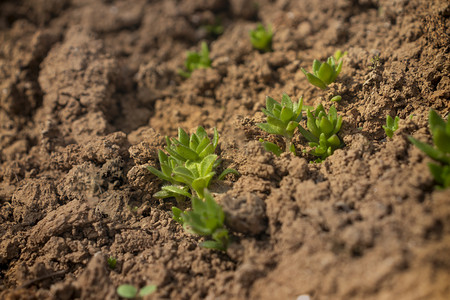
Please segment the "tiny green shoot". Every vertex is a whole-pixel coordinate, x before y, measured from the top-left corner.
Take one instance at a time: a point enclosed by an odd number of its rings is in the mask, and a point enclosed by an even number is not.
[[[332,102],[338,102],[342,100],[342,97],[339,95],[337,95],[333,97],[329,100]]]
[[[137,298],[139,299],[143,297],[151,294],[155,292],[158,286],[154,285],[148,285],[139,290],[134,286],[132,285],[127,284],[123,284],[118,287],[116,291],[119,296],[128,299],[132,299]]]
[[[342,116],[337,116],[337,111],[334,105],[332,105],[327,115],[321,103],[314,111],[307,110],[307,127],[309,131],[305,130],[301,125],[297,126],[300,132],[309,142],[309,146],[314,148],[309,153],[320,158],[315,161],[319,162],[323,160],[334,152],[334,150],[341,146],[341,141],[337,135],[342,125]]]
[[[266,123],[258,123],[257,126],[261,129],[271,134],[279,135],[283,137],[285,142],[285,147],[284,151],[288,152],[289,151],[295,154],[296,150],[292,140],[295,131],[302,117],[302,113],[303,97],[300,98],[298,102],[293,102],[287,94],[282,95],[281,104],[268,96],[266,98],[266,107],[261,110],[266,116]],[[272,152],[278,156],[283,152],[276,144],[265,141],[262,142],[265,149]]]
[[[209,57],[209,50],[207,45],[206,42],[202,42],[201,47],[201,51],[199,52],[189,51],[187,52],[187,56],[185,62],[185,69],[187,70],[179,70],[178,74],[186,78],[189,78],[194,70],[201,68],[210,68],[212,62],[210,58]]]
[[[116,268],[117,263],[117,259],[111,256],[107,259],[107,261],[108,267],[113,270]]]
[[[399,118],[397,115],[394,120],[390,115],[387,115],[386,121],[386,125],[384,125],[382,126],[387,136],[388,137],[392,139],[394,133],[398,128]]]
[[[208,34],[212,36],[216,36],[216,37],[222,34],[224,30],[224,26],[223,26],[220,18],[216,18],[214,24],[203,25],[202,27],[203,27]]]
[[[226,252],[229,242],[228,230],[224,226],[225,215],[220,205],[219,206],[206,188],[203,192],[204,196],[204,201],[196,197],[192,197],[192,210],[187,211],[183,211],[176,207],[172,208],[174,220],[180,223],[187,232],[204,236],[211,237],[212,239],[203,242],[199,245],[205,248],[214,249]]]
[[[450,187],[450,120],[444,121],[432,108],[429,113],[429,125],[434,145],[430,145],[420,141],[410,136],[408,138],[413,144],[435,161],[439,162],[439,164],[433,163],[428,163],[430,171],[439,187],[444,188]]]
[[[272,40],[273,34],[271,26],[269,24],[266,29],[262,24],[258,24],[256,29],[252,30],[249,32],[251,44],[252,44],[253,48],[264,52],[268,52],[272,51]]]
[[[328,57],[327,61],[322,63],[318,60],[313,61],[312,69],[313,69],[312,73],[308,72],[303,68],[301,70],[306,76],[308,80],[311,84],[324,90],[328,88],[328,85],[334,82],[338,76],[342,69],[343,62],[342,58],[347,52],[343,53],[339,49],[334,56]]]

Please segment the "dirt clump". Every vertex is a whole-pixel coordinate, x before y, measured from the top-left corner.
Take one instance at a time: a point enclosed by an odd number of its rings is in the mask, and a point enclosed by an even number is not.
[[[447,299],[450,291],[450,190],[437,189],[427,165],[431,160],[409,142],[408,135],[432,144],[427,117],[430,107],[446,119],[450,109],[450,5],[445,1],[403,1],[373,0],[305,1],[283,0],[141,1],[1,1],[0,7],[0,299],[120,299],[115,290],[123,283],[141,288],[154,283],[158,291],[144,299],[297,299],[301,294],[316,299]],[[148,165],[159,169],[158,149],[165,149],[165,136],[176,136],[179,126],[191,134],[200,125],[211,135],[215,126],[221,136],[216,152],[223,161],[216,171],[234,167],[241,176],[230,174],[222,181],[213,180],[210,190],[224,211],[232,242],[226,252],[214,251],[198,246],[206,238],[191,234],[173,220],[171,208],[178,203],[173,199],[160,200],[153,196],[164,183],[146,169]],[[256,124],[264,121],[263,109],[267,95],[279,101],[285,92],[294,100],[304,97],[304,105],[315,106],[321,102],[328,111],[331,97],[341,94],[342,100],[335,105],[344,122],[339,135],[344,145],[321,163],[311,162],[306,140],[296,133],[293,142],[298,152],[276,156],[264,150],[259,138],[284,146],[284,141],[259,129]],[[314,59],[324,60],[338,50],[348,51],[340,77],[325,92],[309,84],[301,69],[310,70]],[[179,76],[187,51],[198,51],[203,40],[209,45],[212,68],[195,70],[189,79]],[[248,34],[258,23],[273,25],[273,52],[263,53],[253,49]],[[400,117],[400,127],[390,140],[383,130],[387,115]],[[207,29],[219,23],[224,27],[221,35]],[[108,265],[109,257],[118,260],[115,268]]]

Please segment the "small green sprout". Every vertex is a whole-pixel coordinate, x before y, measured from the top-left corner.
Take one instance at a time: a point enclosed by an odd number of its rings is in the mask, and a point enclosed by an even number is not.
[[[272,51],[272,38],[273,34],[271,26],[269,24],[266,29],[262,24],[258,24],[256,29],[249,32],[251,44],[252,44],[253,48],[261,51],[268,52]]]
[[[330,108],[328,115],[326,113],[321,103],[319,105],[312,113],[308,108],[307,113],[307,127],[309,131],[305,130],[301,125],[297,126],[300,132],[309,142],[309,146],[315,148],[309,152],[309,153],[320,158],[315,161],[319,162],[332,154],[334,150],[341,146],[341,141],[337,135],[342,125],[342,116],[337,116],[337,111],[334,105]]]
[[[374,56],[373,56],[371,60],[371,65],[368,67],[373,70],[374,70],[378,68],[382,65],[382,60],[381,62],[380,55],[378,54]]]
[[[185,78],[189,78],[194,70],[201,68],[210,68],[212,62],[210,58],[209,57],[209,50],[207,45],[206,42],[202,42],[201,46],[201,50],[200,52],[188,51],[185,63],[185,67],[186,71],[180,70],[179,69],[179,74]]]
[[[151,294],[155,292],[158,286],[154,285],[148,285],[139,290],[135,287],[132,285],[127,284],[123,284],[118,287],[116,291],[119,296],[128,299],[133,299],[137,297],[139,299],[143,297]]]
[[[159,149],[158,154],[161,171],[151,166],[147,167],[150,172],[161,179],[171,183],[162,187],[162,190],[153,195],[157,198],[165,198],[174,197],[179,203],[183,202],[185,197],[192,197],[192,192],[196,193],[198,197],[203,198],[203,189],[208,187],[211,180],[216,174],[213,170],[218,167],[221,162],[214,153],[218,144],[219,136],[217,131],[214,127],[214,135],[212,140],[210,140],[204,128],[199,126],[196,132],[190,136],[180,127],[178,131],[178,139],[166,137],[167,148],[165,148],[168,154]],[[225,169],[219,177],[219,180],[230,173],[239,174],[235,169]]]
[[[334,82],[341,71],[343,63],[342,57],[348,52],[342,53],[339,49],[334,56],[330,56],[327,61],[322,63],[318,60],[314,60],[312,66],[313,72],[311,73],[307,72],[303,67],[301,70],[306,76],[308,80],[311,84],[320,88],[324,90],[327,89],[328,85]]]
[[[113,270],[116,268],[117,263],[117,259],[111,256],[107,259],[107,261],[108,267]]]
[[[397,115],[394,120],[390,115],[387,115],[386,121],[386,125],[384,127],[384,125],[382,126],[384,129],[387,136],[392,139],[394,133],[398,128],[399,117]]]
[[[293,102],[287,94],[282,94],[281,104],[268,96],[266,98],[266,108],[261,109],[267,117],[267,123],[258,123],[257,126],[261,129],[271,134],[281,135],[285,141],[285,152],[290,151],[295,154],[296,150],[292,140],[294,134],[295,128],[297,128],[302,117],[302,113],[303,97],[300,98],[298,102]],[[283,151],[276,145],[270,142],[262,141],[265,149],[272,152],[277,155],[280,155]]]
[[[434,146],[424,143],[409,136],[409,140],[417,147],[431,158],[441,164],[429,163],[429,169],[438,185],[443,188],[447,188],[450,187],[450,120],[444,121],[432,108],[429,113],[429,124],[434,144]]]
[[[173,219],[181,224],[185,230],[193,234],[199,234],[197,235],[212,237],[212,239],[201,243],[200,246],[205,248],[214,249],[226,252],[229,242],[228,230],[224,226],[225,215],[220,205],[219,206],[206,188],[203,192],[205,197],[204,201],[196,197],[192,198],[192,211],[183,211],[176,207],[171,208],[174,215]]]
[[[212,36],[216,36],[216,37],[222,34],[224,30],[224,26],[220,23],[222,23],[220,18],[216,18],[214,24],[210,24],[202,26],[208,34]]]
[[[338,102],[342,100],[342,96],[338,95],[335,96],[330,99],[331,102]]]

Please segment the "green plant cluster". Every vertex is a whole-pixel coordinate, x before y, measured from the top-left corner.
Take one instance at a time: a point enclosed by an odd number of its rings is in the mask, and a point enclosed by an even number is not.
[[[321,104],[313,111],[307,108],[307,126],[308,130],[306,130],[299,124],[302,118],[303,98],[300,98],[298,102],[293,102],[287,94],[283,94],[281,104],[270,97],[266,97],[266,108],[261,109],[266,116],[266,123],[258,123],[257,126],[268,133],[278,135],[284,138],[286,144],[285,151],[289,151],[295,154],[296,150],[292,142],[296,127],[301,135],[305,137],[309,142],[309,146],[314,148],[308,153],[320,158],[316,161],[320,161],[331,155],[342,143],[337,135],[342,125],[342,116],[337,116],[337,111],[334,105],[330,108],[328,115]],[[265,149],[279,155],[284,151],[276,145],[276,144],[261,140]]]
[[[272,40],[273,34],[271,26],[269,24],[266,29],[262,24],[258,24],[256,29],[252,30],[249,32],[251,44],[252,44],[253,48],[261,51],[268,52],[272,51]]]
[[[295,129],[297,128],[302,117],[302,113],[303,97],[297,102],[293,102],[287,94],[283,94],[282,97],[281,104],[270,97],[266,97],[266,108],[261,109],[267,118],[265,123],[258,123],[257,126],[268,133],[282,136],[286,142],[285,151],[290,151],[296,153],[295,147],[292,141]],[[263,141],[263,145],[265,149],[279,155],[283,152],[276,144],[267,141]]]
[[[397,115],[394,120],[390,115],[387,115],[386,121],[386,125],[384,125],[382,126],[387,136],[388,137],[392,139],[394,132],[398,129],[399,125],[398,124],[400,119]]]
[[[441,188],[446,188],[450,187],[450,120],[444,121],[432,108],[429,113],[429,125],[434,145],[430,145],[420,141],[410,136],[409,135],[409,140],[417,147],[431,158],[439,163],[429,163],[429,169],[435,180]]]
[[[147,167],[150,172],[161,179],[170,183],[163,186],[161,190],[153,195],[157,198],[165,198],[174,197],[179,202],[183,202],[186,197],[191,198],[193,194],[203,199],[203,193],[204,189],[209,187],[211,180],[216,174],[214,171],[221,162],[214,153],[218,144],[219,136],[217,130],[214,128],[214,135],[212,140],[210,140],[204,128],[199,126],[196,132],[190,136],[181,128],[178,129],[178,139],[166,137],[166,150],[168,154],[161,150],[158,153],[161,171],[151,166]],[[232,169],[226,169],[220,174],[219,179],[230,173],[238,173]]]
[[[221,224],[221,232],[226,231],[226,237],[229,234],[223,226],[223,219],[215,219],[224,214],[219,205],[211,205],[211,201],[215,202],[208,190],[211,181],[216,174],[215,170],[219,165],[221,161],[214,152],[218,144],[219,138],[218,132],[215,128],[212,141],[208,136],[204,128],[199,126],[195,132],[190,137],[183,129],[179,128],[178,133],[178,138],[170,138],[166,137],[166,153],[159,149],[158,154],[161,170],[148,166],[150,172],[168,183],[162,187],[160,191],[153,195],[157,198],[165,198],[174,197],[180,205],[187,198],[191,198],[192,202],[192,211],[182,212],[179,208],[173,207],[174,219],[182,224],[190,232],[202,235],[210,235],[217,243],[204,242],[203,246],[220,250],[225,250],[227,244],[223,243],[219,245],[217,227],[211,228],[212,224]],[[218,177],[219,180],[224,178],[227,174],[232,173],[239,175],[237,171],[233,169],[225,169]],[[203,201],[205,201],[206,206],[202,206]]]
[[[346,53],[342,53],[339,49],[334,56],[331,56],[323,63],[315,59],[312,66],[312,73],[308,72],[303,68],[301,70],[306,76],[308,80],[311,84],[324,90],[328,88],[328,85],[334,82],[338,76],[342,69],[343,62],[342,58]]]
[[[182,224],[186,231],[203,236],[211,236],[213,240],[204,241],[200,245],[206,248],[215,249],[224,251],[227,249],[229,241],[228,230],[224,227],[225,215],[220,205],[218,205],[208,190],[206,188],[203,193],[205,201],[195,197],[192,198],[192,210],[188,211],[183,211],[176,207],[171,208],[174,215],[174,220]]]
[[[315,156],[318,156],[320,161],[333,154],[334,150],[341,146],[341,141],[337,135],[342,125],[342,116],[337,116],[337,111],[334,105],[329,109],[329,114],[326,113],[322,104],[319,104],[317,108],[313,111],[307,110],[307,127],[309,131],[305,130],[301,125],[297,126],[300,132],[309,142],[309,146],[314,148],[309,153]]]
[[[200,52],[190,51],[187,52],[187,56],[185,62],[185,69],[187,70],[179,70],[179,74],[185,78],[189,78],[194,70],[202,68],[210,68],[212,62],[210,58],[209,57],[209,50],[207,45],[206,42],[202,42],[201,46],[201,50]]]

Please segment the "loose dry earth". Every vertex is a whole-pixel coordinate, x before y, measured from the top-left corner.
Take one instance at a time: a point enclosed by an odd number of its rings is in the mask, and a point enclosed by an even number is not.
[[[159,290],[147,299],[294,299],[305,293],[313,299],[450,299],[450,190],[436,191],[427,167],[428,158],[407,141],[408,134],[429,142],[428,112],[431,107],[447,118],[450,108],[450,3],[445,0],[338,0],[334,1],[260,0],[162,0],[158,1],[92,0],[13,0],[0,3],[0,299],[119,299],[114,289],[125,282],[140,286],[156,284]],[[235,167],[242,176],[232,177],[211,187],[227,214],[234,241],[225,254],[198,247],[200,238],[186,233],[171,217],[172,200],[160,201],[152,197],[162,183],[145,169],[147,165],[158,166],[156,151],[164,145],[164,135],[175,136],[178,126],[192,132],[199,125],[220,130],[221,140],[218,153],[224,160],[222,167]],[[279,100],[283,91],[295,99],[303,95],[307,105],[330,104],[328,98],[339,93],[344,99],[336,106],[345,119],[340,135],[346,145],[320,164],[308,163],[311,158],[302,154],[277,157],[263,150],[257,139],[268,136],[254,125],[263,120],[262,110],[267,94]],[[348,50],[341,75],[326,93],[310,85],[299,68],[310,68],[313,59],[331,56],[336,49]],[[195,71],[190,79],[184,80],[178,75],[188,49],[197,51],[203,39],[209,43],[214,67]],[[274,25],[273,52],[264,54],[252,49],[247,33],[259,22]],[[387,114],[402,118],[393,140],[386,139],[382,128]],[[201,25],[212,24],[219,16],[226,30],[217,39],[208,35]],[[105,258],[112,256],[119,260],[116,269],[109,269]],[[301,150],[306,141],[297,137],[294,144]],[[379,54],[379,62],[371,62]]]

